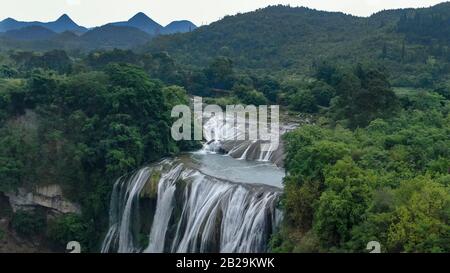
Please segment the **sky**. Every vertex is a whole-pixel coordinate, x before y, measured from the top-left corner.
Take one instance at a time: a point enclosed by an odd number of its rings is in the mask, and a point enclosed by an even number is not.
[[[411,7],[427,7],[445,1],[433,0],[295,0],[189,0],[0,0],[0,20],[10,17],[22,21],[53,21],[63,14],[68,14],[77,24],[89,27],[99,26],[106,23],[127,20],[138,12],[143,12],[156,21],[164,25],[176,20],[189,20],[198,25],[208,24],[218,20],[226,15],[232,15],[250,11],[270,5],[281,4],[296,6],[304,6],[321,10],[332,11],[338,11],[359,16],[369,16],[374,13],[386,9],[391,9]]]

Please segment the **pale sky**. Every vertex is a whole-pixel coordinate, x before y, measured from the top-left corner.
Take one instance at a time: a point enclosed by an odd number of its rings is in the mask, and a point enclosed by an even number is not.
[[[138,12],[143,12],[162,25],[166,25],[172,21],[185,19],[193,22],[198,25],[210,23],[219,19],[226,15],[233,15],[240,12],[247,12],[270,5],[279,4],[289,4],[293,6],[304,6],[321,10],[338,11],[360,16],[368,16],[375,12],[385,9],[412,7],[426,7],[445,1],[433,0],[295,0],[187,0],[0,0],[0,20],[10,17],[24,21],[52,21],[66,12],[76,23],[88,27],[98,26],[111,22],[127,20]]]

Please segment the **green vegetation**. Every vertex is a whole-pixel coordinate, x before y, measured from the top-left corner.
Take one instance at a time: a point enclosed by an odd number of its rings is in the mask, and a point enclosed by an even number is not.
[[[85,235],[90,235],[89,225],[86,224],[80,216],[71,214],[67,214],[50,221],[48,227],[48,237],[54,242],[60,245],[65,246],[68,242],[73,241],[78,241],[82,245],[89,245],[90,236]]]
[[[336,68],[330,78],[336,79],[335,84],[337,97],[333,98],[333,104],[316,125],[304,126],[286,136],[287,148],[286,168],[289,175],[285,178],[285,193],[282,203],[286,219],[281,231],[272,241],[273,251],[318,252],[362,252],[369,241],[380,241],[384,252],[448,252],[450,239],[450,172],[450,101],[436,93],[424,91],[415,92],[398,99],[379,73],[371,70],[362,70],[359,65],[353,73],[342,73]],[[398,101],[403,102],[401,109]]]
[[[20,234],[24,236],[32,236],[40,234],[45,230],[46,226],[46,222],[45,215],[39,212],[18,211],[13,215],[12,222],[12,227]]]
[[[202,67],[208,65],[213,59],[224,56],[232,60],[236,68],[242,71],[256,71],[260,74],[275,76],[283,80],[300,75],[307,75],[315,71],[315,66],[325,60],[344,65],[366,61],[375,62],[383,66],[390,76],[391,83],[396,86],[430,88],[432,84],[448,80],[450,53],[448,36],[448,23],[450,16],[450,3],[443,3],[427,9],[411,9],[382,11],[367,18],[356,17],[344,14],[319,11],[301,7],[272,6],[249,13],[227,16],[222,20],[200,28],[190,33],[156,37],[145,49],[150,52],[166,51],[180,63],[187,66]]]
[[[161,172],[156,170],[154,170],[143,188],[140,194],[140,198],[145,198],[154,199],[157,197],[158,189],[158,184],[161,177]]]
[[[276,5],[250,13],[226,17],[222,20],[189,33],[157,37],[146,46],[133,50],[96,50],[89,52],[74,49],[69,33],[67,39],[51,41],[58,46],[48,46],[49,41],[17,42],[2,39],[0,49],[26,49],[0,52],[0,192],[6,192],[48,184],[60,184],[68,198],[82,205],[82,215],[63,215],[47,222],[40,212],[18,212],[13,215],[12,227],[25,237],[43,234],[60,247],[72,239],[82,242],[84,251],[96,251],[107,225],[110,193],[114,180],[146,164],[199,146],[196,142],[174,142],[170,136],[171,107],[178,104],[189,104],[191,95],[205,96],[205,102],[223,106],[231,104],[277,104],[294,114],[308,113],[314,121],[286,135],[286,173],[284,194],[280,205],[285,217],[279,232],[271,239],[271,250],[277,252],[362,252],[370,240],[380,241],[384,252],[450,252],[450,49],[448,27],[444,26],[450,17],[450,4],[446,3],[429,9],[384,11],[367,18]],[[141,198],[154,199],[158,174],[154,173]],[[114,28],[99,29],[107,43],[115,44]],[[87,47],[94,49],[100,42],[94,36]],[[140,233],[139,242],[147,242],[148,236]]]
[[[19,74],[0,79],[0,116],[1,120],[0,133],[0,190],[6,192],[15,190],[20,187],[33,188],[38,185],[53,184],[61,185],[66,196],[71,200],[81,204],[83,212],[81,218],[67,217],[49,224],[49,235],[51,240],[61,243],[76,231],[85,244],[84,249],[89,252],[98,249],[99,240],[108,222],[109,196],[114,181],[119,177],[143,165],[180,152],[195,147],[196,143],[177,143],[170,137],[170,126],[172,122],[170,112],[172,105],[189,102],[186,92],[182,87],[165,84],[159,80],[152,80],[143,68],[131,64],[107,62],[102,67],[91,67],[87,58],[73,63],[62,50],[43,54],[27,53],[13,53],[8,56],[9,63]],[[31,214],[20,213],[14,216],[13,227],[23,234],[38,233],[42,225],[32,219]]]

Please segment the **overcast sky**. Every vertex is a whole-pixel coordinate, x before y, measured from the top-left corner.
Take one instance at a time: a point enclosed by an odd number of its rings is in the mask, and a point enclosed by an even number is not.
[[[239,12],[245,12],[275,4],[289,4],[293,6],[305,6],[321,10],[340,11],[361,16],[367,16],[384,9],[411,7],[426,7],[445,1],[425,0],[299,0],[295,1],[283,0],[278,1],[274,0],[0,0],[0,20],[10,17],[20,20],[29,21],[37,20],[42,21],[53,21],[62,14],[66,13],[78,24],[89,27],[102,25],[109,22],[126,20],[141,11],[164,26],[174,20],[188,19],[198,25],[215,21],[226,15],[233,15]]]

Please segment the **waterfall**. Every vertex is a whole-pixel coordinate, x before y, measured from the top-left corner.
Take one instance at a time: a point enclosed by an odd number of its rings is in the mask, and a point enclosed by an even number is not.
[[[140,252],[154,253],[169,252],[194,253],[198,252],[247,253],[267,251],[269,239],[276,229],[282,217],[281,213],[277,208],[277,203],[280,197],[284,172],[274,165],[281,166],[283,161],[283,153],[282,142],[277,150],[269,152],[261,151],[261,140],[236,140],[245,133],[214,117],[208,119],[204,125],[204,136],[206,141],[202,150],[187,157],[180,156],[174,159],[167,159],[120,178],[115,182],[112,193],[110,207],[110,224],[101,248],[102,252],[123,252],[127,253]],[[266,162],[264,163],[252,162],[251,160]],[[246,161],[238,161],[234,159],[241,159]]]
[[[137,204],[138,199],[138,195],[142,189],[150,175],[150,168],[143,168],[129,178],[123,177],[117,180],[113,187],[110,205],[110,211],[109,215],[110,219],[110,227],[101,249],[102,252],[106,252],[111,246],[111,244],[118,244],[118,252],[134,252],[135,248],[133,242],[130,226],[132,214],[132,207]]]
[[[203,127],[203,134],[206,141],[202,150],[204,152],[227,154],[234,158],[242,160],[247,160],[265,162],[271,162],[282,168],[283,166],[284,148],[281,141],[276,149],[272,150],[272,143],[270,143],[270,151],[264,151],[261,149],[261,145],[269,142],[260,140],[239,140],[239,138],[246,135],[246,131],[249,127],[248,122],[244,131],[234,127],[232,122],[228,122],[232,117],[227,116],[223,119],[214,116],[206,121]],[[280,126],[280,135],[290,131],[296,128],[296,126],[291,124]]]
[[[276,205],[281,193],[280,189],[264,185],[242,184],[228,182],[202,173],[176,160],[166,160],[150,167],[144,168],[132,175],[123,177],[117,180],[114,186],[111,199],[110,218],[110,226],[102,246],[101,252],[222,252],[226,253],[243,252],[266,252],[269,237],[274,231],[281,218],[281,214]]]

